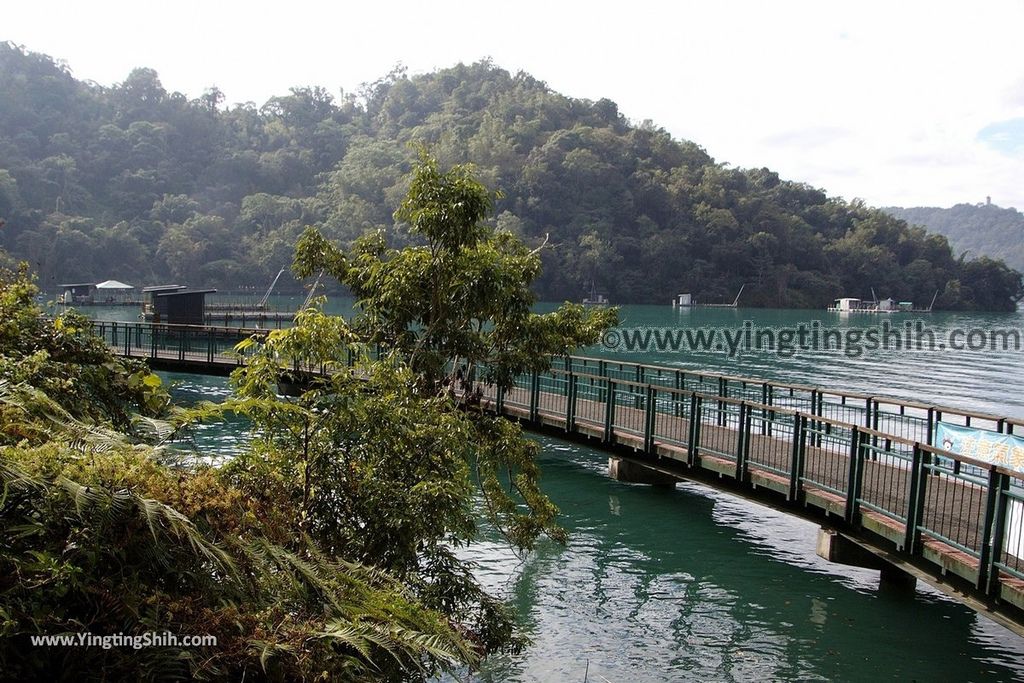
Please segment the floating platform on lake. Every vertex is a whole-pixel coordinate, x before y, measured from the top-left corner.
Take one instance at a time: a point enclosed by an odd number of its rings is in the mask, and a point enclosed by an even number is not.
[[[224,323],[228,325],[237,325],[244,327],[248,324],[255,324],[262,325],[266,323],[277,323],[279,328],[281,323],[294,321],[295,312],[260,311],[232,309],[212,310],[208,308],[203,313],[204,324],[219,323]],[[142,316],[146,322],[153,322],[153,313],[148,311]]]
[[[229,310],[225,309],[221,310],[207,308],[203,316],[208,324],[214,322],[222,322],[228,324],[239,324],[244,327],[248,323],[264,323],[271,322],[276,323],[291,322],[295,319],[296,312],[263,311],[257,310],[233,309]]]
[[[673,308],[737,308],[739,299],[745,287],[744,283],[740,288],[732,303],[701,303],[695,300],[690,293],[682,293],[677,295],[672,301]]]
[[[69,303],[57,302],[63,306],[72,307],[76,308],[81,307],[125,307],[129,306],[140,307],[143,303],[142,299],[130,300],[126,300],[121,299],[108,301],[98,300],[79,300]]]

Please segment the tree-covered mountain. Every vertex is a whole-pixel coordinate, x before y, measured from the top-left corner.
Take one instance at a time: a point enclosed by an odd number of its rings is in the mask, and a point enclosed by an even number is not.
[[[963,203],[949,208],[927,207],[902,208],[888,207],[884,209],[887,213],[910,224],[924,226],[927,230],[946,236],[956,255],[967,253],[969,257],[984,256],[1002,260],[1013,269],[1024,271],[1024,214],[1014,208],[1004,208],[991,204],[969,204]]]
[[[872,286],[879,295],[926,303],[938,289],[940,308],[1010,309],[1022,294],[1021,275],[992,260],[957,261],[946,240],[858,202],[848,203],[807,185],[783,180],[768,169],[740,169],[717,163],[695,143],[676,140],[650,122],[632,126],[609,100],[590,101],[564,97],[526,73],[511,74],[486,61],[410,78],[400,70],[337,100],[320,87],[297,88],[258,107],[252,103],[223,107],[223,95],[214,87],[195,100],[164,90],[154,70],[136,68],[124,82],[108,87],[76,80],[66,66],[8,43],[0,45],[0,220],[0,247],[31,262],[49,291],[59,282],[114,278],[138,284],[166,280],[222,287],[263,286],[290,260],[296,239],[306,224],[316,226],[328,237],[346,241],[380,225],[399,246],[411,238],[393,219],[418,144],[426,144],[443,164],[473,161],[483,182],[502,192],[493,221],[536,245],[549,238],[537,291],[542,299],[579,299],[594,285],[614,301],[664,303],[677,292],[691,292],[705,301],[730,299],[743,283],[745,305],[821,306],[836,296],[867,296]]]

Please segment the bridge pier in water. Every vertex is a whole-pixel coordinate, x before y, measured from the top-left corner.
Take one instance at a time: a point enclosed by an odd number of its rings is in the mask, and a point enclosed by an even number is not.
[[[679,478],[646,466],[637,462],[611,455],[608,460],[608,471],[611,478],[621,482],[647,484],[662,488],[674,488]]]
[[[818,531],[816,554],[824,559],[838,564],[880,570],[879,588],[883,590],[897,590],[903,592],[913,592],[916,588],[917,578],[842,534],[833,528],[821,527]]]

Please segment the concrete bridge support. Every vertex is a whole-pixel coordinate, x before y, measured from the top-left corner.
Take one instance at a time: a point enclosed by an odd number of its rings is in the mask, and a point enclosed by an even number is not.
[[[615,480],[630,483],[650,484],[657,487],[674,488],[678,479],[671,475],[667,474],[633,461],[611,456],[608,461],[609,476]]]
[[[816,554],[826,560],[846,565],[880,570],[880,589],[913,592],[916,587],[917,578],[870,551],[863,546],[847,538],[836,530],[823,527],[818,530]]]

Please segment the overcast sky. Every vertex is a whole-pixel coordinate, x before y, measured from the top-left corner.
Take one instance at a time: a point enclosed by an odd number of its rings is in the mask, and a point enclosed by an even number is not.
[[[719,161],[745,167],[764,166],[849,199],[860,197],[872,205],[937,206],[986,201],[1024,209],[1024,2],[780,2],[570,2],[521,0],[514,3],[428,1],[357,2],[182,0],[175,1],[6,1],[0,20],[0,38],[66,61],[77,77],[107,85],[122,81],[134,66],[154,67],[166,88],[194,97],[216,84],[231,103],[250,101],[260,104],[293,86],[322,85],[335,94],[381,77],[400,62],[414,74],[488,57],[509,71],[525,70],[566,96],[617,101],[621,112],[635,122],[650,119],[677,137],[696,141]]]

